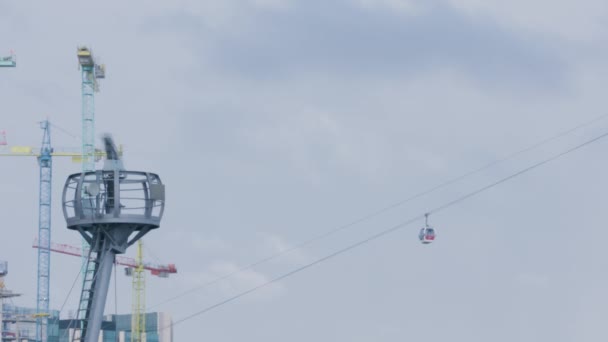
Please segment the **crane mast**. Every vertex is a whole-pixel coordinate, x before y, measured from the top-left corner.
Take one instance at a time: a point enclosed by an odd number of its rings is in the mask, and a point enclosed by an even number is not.
[[[97,80],[105,78],[105,65],[96,64],[91,50],[86,47],[79,47],[77,54],[82,76],[82,85],[81,89],[82,93],[82,172],[95,171],[95,146],[94,148],[95,117],[94,94],[99,91],[99,86]]]
[[[94,105],[95,93],[99,91],[99,86],[97,80],[105,78],[105,66],[96,63],[91,50],[87,47],[81,46],[77,48],[77,56],[81,72],[82,112],[81,116],[82,124],[82,155],[81,160],[83,173],[95,171],[95,150],[94,146],[95,130],[95,107]],[[94,265],[89,262],[88,258],[83,257],[82,262],[82,274],[83,284],[81,300],[79,307],[80,311],[85,310],[89,299],[88,295],[94,282],[92,276],[95,272]],[[82,197],[85,204],[90,202],[90,196],[83,192]],[[89,245],[85,239],[82,239],[82,246],[85,250]]]
[[[146,342],[145,333],[146,333],[145,310],[145,277],[143,257],[143,239],[138,240],[136,262],[137,264],[133,272],[133,280],[132,284],[133,288],[132,313],[131,342]]]
[[[46,342],[48,337],[48,318],[44,315],[49,313],[49,300],[50,258],[51,224],[51,206],[52,152],[50,134],[50,125],[48,120],[41,122],[41,127],[44,131],[40,153],[38,160],[40,171],[39,194],[39,228],[38,235],[40,244],[43,248],[38,249],[37,292],[37,314],[41,315],[41,319],[36,320],[37,327],[36,332],[37,341]]]

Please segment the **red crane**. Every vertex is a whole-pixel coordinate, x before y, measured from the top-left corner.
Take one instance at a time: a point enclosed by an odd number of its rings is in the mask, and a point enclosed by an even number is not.
[[[146,262],[144,262],[143,267],[145,270],[149,270],[152,275],[165,278],[172,274],[178,273],[175,264],[170,264],[164,265]],[[89,250],[84,251],[79,247],[66,244],[60,244],[52,242],[50,244],[50,251],[74,256],[81,257],[85,257],[89,255]],[[116,264],[126,266],[125,272],[129,277],[132,273],[132,270],[137,267],[137,263],[135,259],[128,257],[118,255],[115,260]],[[37,239],[35,239],[32,246],[34,248],[42,248],[39,244]],[[94,258],[93,254],[90,258]]]

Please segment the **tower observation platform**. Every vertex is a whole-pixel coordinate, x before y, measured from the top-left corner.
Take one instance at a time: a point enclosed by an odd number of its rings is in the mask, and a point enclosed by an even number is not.
[[[165,188],[158,175],[150,172],[125,170],[112,139],[108,135],[104,139],[107,159],[102,170],[77,173],[68,176],[64,187],[62,200],[64,216],[69,229],[78,231],[91,247],[87,265],[77,318],[82,322],[80,327],[74,331],[71,341],[97,342],[101,326],[112,269],[116,255],[125,253],[126,249],[150,231],[159,227],[164,210],[165,200]]]

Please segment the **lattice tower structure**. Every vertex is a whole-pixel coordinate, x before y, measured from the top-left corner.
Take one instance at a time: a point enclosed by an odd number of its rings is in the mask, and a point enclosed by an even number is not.
[[[133,300],[132,298],[132,321],[131,342],[145,342],[146,325],[145,316],[146,318],[145,309],[145,277],[143,255],[143,239],[138,240],[136,263],[138,263],[133,272],[132,287]]]
[[[40,153],[38,160],[40,171],[39,194],[39,224],[38,237],[40,245],[45,248],[38,249],[37,290],[37,314],[42,315],[36,322],[36,337],[37,341],[46,342],[48,338],[48,318],[44,315],[49,313],[49,303],[50,291],[49,287],[50,279],[50,250],[49,252],[51,237],[51,193],[52,189],[51,185],[52,179],[52,152],[49,120],[41,122],[41,127],[44,131]]]

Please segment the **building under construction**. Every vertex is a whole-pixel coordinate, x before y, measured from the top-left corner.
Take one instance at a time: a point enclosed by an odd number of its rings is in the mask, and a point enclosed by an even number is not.
[[[2,321],[2,342],[36,342],[36,334],[37,312],[36,308],[25,308],[5,303]],[[99,341],[106,342],[129,342],[132,338],[131,333],[132,315],[127,313],[122,315],[108,315],[104,317]],[[170,314],[159,312],[145,314],[146,326],[146,331],[143,335],[143,340],[147,342],[173,342],[172,318]],[[59,310],[50,310],[48,318],[48,342],[72,342],[75,328],[80,326],[81,322],[75,319],[59,319]]]
[[[0,260],[0,326],[1,342],[33,342],[40,341],[37,337],[37,328],[42,317],[47,320],[47,342],[73,342],[74,328],[82,326],[82,321],[72,317],[65,319],[60,319],[60,311],[51,309],[48,313],[40,314],[37,308],[20,307],[13,304],[11,299],[21,295],[6,288],[4,284],[4,279],[8,273],[8,263]],[[99,341],[108,342],[128,342],[133,340],[132,332],[133,322],[138,320],[131,314],[124,314],[120,315],[107,315],[103,317],[102,327]],[[173,342],[173,335],[172,318],[170,314],[161,312],[153,312],[142,315],[145,323],[145,331],[141,333],[140,341],[151,342]]]
[[[127,342],[132,340],[132,314],[125,314],[123,315],[105,315],[102,323],[100,337],[100,341],[107,342]],[[145,314],[146,325],[147,329],[143,334],[142,340],[148,342],[173,342],[172,320],[170,314],[154,312]],[[58,324],[59,342],[72,342],[71,336],[74,334],[74,329],[78,329],[81,324],[75,320],[68,319],[66,320],[60,320]]]
[[[10,304],[3,304],[4,309],[2,317],[2,342],[10,342],[14,341],[25,342],[36,341],[36,328],[39,318],[36,308],[31,308],[21,307]],[[48,336],[48,341],[59,341],[59,329],[58,331],[59,314],[59,310],[50,310],[47,317],[49,323]]]

